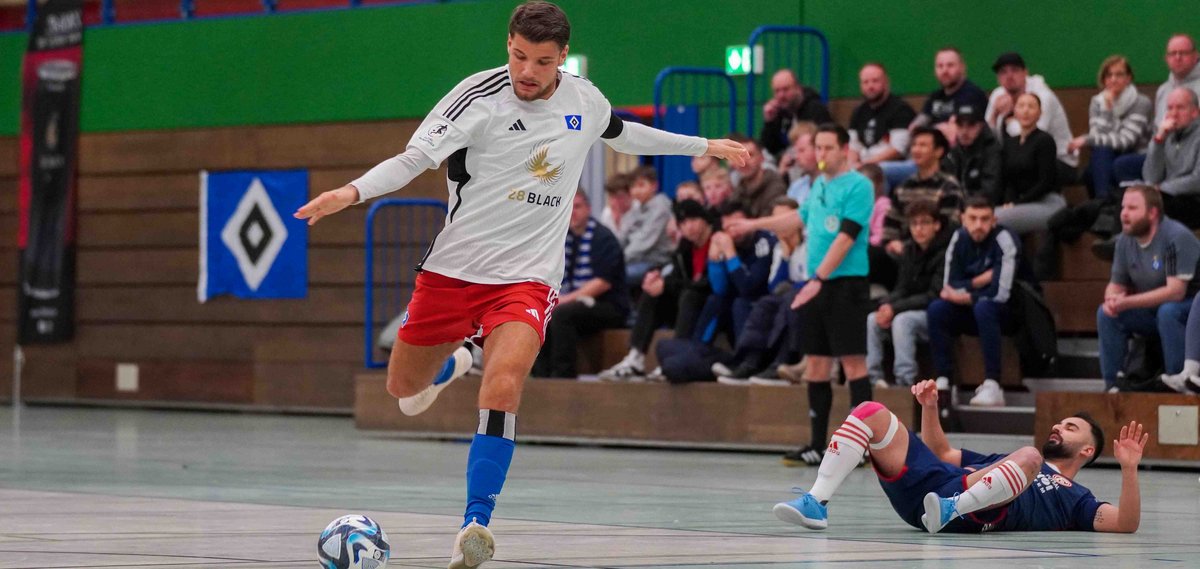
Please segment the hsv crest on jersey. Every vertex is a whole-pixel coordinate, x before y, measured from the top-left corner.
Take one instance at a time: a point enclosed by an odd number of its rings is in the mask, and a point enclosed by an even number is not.
[[[554,165],[550,163],[548,156],[550,148],[549,144],[539,144],[535,149],[526,163],[526,167],[530,174],[540,182],[546,185],[551,185],[557,182],[561,178],[563,170],[563,165]]]
[[[566,125],[569,131],[570,130],[578,131],[582,130],[582,119],[581,115],[566,115],[565,117]]]

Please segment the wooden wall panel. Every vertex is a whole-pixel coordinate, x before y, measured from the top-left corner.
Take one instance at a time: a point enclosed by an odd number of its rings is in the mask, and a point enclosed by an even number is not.
[[[249,301],[230,297],[219,297],[202,304],[197,301],[196,287],[151,287],[123,286],[99,288],[81,288],[78,295],[78,319],[85,324],[146,323],[190,322],[197,325],[208,324],[245,324],[260,325],[283,324],[331,324],[354,325],[363,319],[364,308],[361,287],[310,287],[307,299],[280,299]],[[0,311],[5,304],[0,299]],[[1,295],[5,287],[0,287]]]
[[[546,436],[700,443],[797,445],[809,439],[806,392],[800,387],[727,386],[713,382],[682,385],[656,384],[626,384],[549,380],[527,381],[522,398],[521,432],[526,436]],[[359,428],[376,430],[469,433],[474,430],[479,379],[471,376],[458,381],[443,391],[436,405],[417,417],[403,417],[385,388],[385,376],[381,373],[361,373],[356,376],[355,421]],[[908,389],[884,389],[875,391],[875,399],[888,407],[906,424],[912,426],[917,407]],[[844,386],[835,386],[830,432],[844,420],[850,396]]]
[[[1200,445],[1167,445],[1159,443],[1159,407],[1163,405],[1180,406],[1200,406],[1200,399],[1190,395],[1181,394],[1133,393],[1106,394],[1100,393],[1040,392],[1037,396],[1035,424],[1035,441],[1039,447],[1050,433],[1052,426],[1064,418],[1081,411],[1086,411],[1093,416],[1105,432],[1106,443],[1103,456],[1112,458],[1112,442],[1119,436],[1120,428],[1134,421],[1142,422],[1151,435],[1144,451],[1144,458],[1200,461]]]
[[[354,393],[353,380],[354,374],[362,369],[359,364],[339,363],[295,363],[261,361],[254,363],[254,403],[285,408],[314,408],[344,411],[352,410],[354,403]]]
[[[177,401],[219,403],[249,403],[253,401],[254,383],[253,365],[247,362],[206,361],[202,360],[182,361],[123,361],[119,362],[138,365],[138,391],[126,392],[116,390],[116,366],[120,360],[101,358],[84,358],[79,361],[77,390],[80,397],[99,399],[119,399],[153,401]]]
[[[17,136],[0,136],[0,177],[16,177],[18,173],[19,145]]]
[[[78,278],[81,286],[150,285],[177,285],[196,286],[199,272],[199,251],[193,243],[190,248],[144,249],[83,249],[78,252]],[[364,281],[365,257],[362,247],[344,246],[311,246],[309,250],[309,286],[344,285],[361,285]],[[11,263],[15,275],[16,257],[15,250],[7,250],[13,253],[7,256],[0,254],[0,268]],[[377,284],[396,284],[382,280],[382,275],[377,275]],[[8,281],[0,280],[0,284],[15,284],[15,276]],[[404,281],[411,282],[413,274],[405,273]]]
[[[258,348],[270,347],[277,358],[283,360],[289,357],[296,361],[313,361],[319,356],[326,361],[359,362],[362,358],[362,328],[358,326],[268,325],[252,326],[172,324],[113,324],[80,326],[75,343],[81,358],[99,358],[145,360],[200,360],[255,361]],[[316,351],[314,344],[322,348]]]
[[[0,175],[0,213],[8,213],[17,211],[18,201],[17,197],[18,183],[18,178]]]

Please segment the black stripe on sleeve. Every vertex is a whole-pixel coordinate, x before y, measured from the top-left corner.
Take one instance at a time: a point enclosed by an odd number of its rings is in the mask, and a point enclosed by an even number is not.
[[[442,114],[447,117],[461,104],[472,95],[485,90],[489,89],[494,86],[496,82],[507,75],[507,70],[502,70],[491,76],[472,87],[464,91],[455,101],[452,105],[445,110]]]
[[[610,120],[609,124],[601,136],[602,139],[612,139],[620,135],[623,131],[624,125],[624,121],[619,117],[614,112],[610,111]]]
[[[462,114],[475,100],[493,95],[508,87],[510,83],[507,79],[504,82],[496,86],[489,91],[478,93],[465,100],[463,106],[446,117],[452,121],[457,120]]]

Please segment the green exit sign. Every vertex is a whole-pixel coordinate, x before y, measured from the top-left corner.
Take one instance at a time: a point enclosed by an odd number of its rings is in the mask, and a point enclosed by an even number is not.
[[[753,50],[747,45],[736,45],[725,48],[725,72],[729,75],[743,75],[762,72],[762,46],[756,45]]]

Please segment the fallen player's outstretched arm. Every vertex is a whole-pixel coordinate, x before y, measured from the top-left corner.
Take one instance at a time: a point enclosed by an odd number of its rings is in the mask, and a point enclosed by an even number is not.
[[[922,409],[920,436],[922,440],[937,456],[942,461],[955,466],[961,466],[962,451],[951,446],[940,424],[938,404],[938,392],[935,380],[924,380],[914,385],[911,389]]]
[[[1138,467],[1149,433],[1144,433],[1142,424],[1132,421],[1129,425],[1122,427],[1119,438],[1114,443],[1114,455],[1121,467],[1122,485],[1118,506],[1103,503],[1096,513],[1094,520],[1094,531],[1101,532],[1134,533],[1140,525],[1140,492],[1137,474]]]

